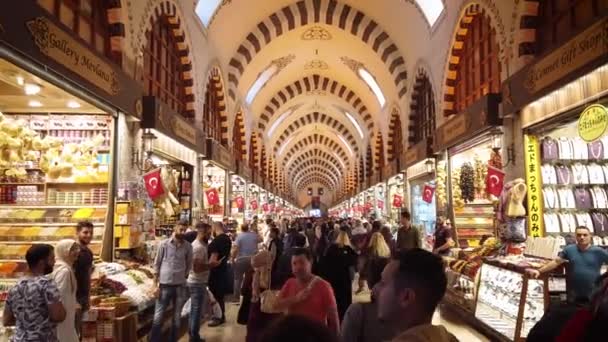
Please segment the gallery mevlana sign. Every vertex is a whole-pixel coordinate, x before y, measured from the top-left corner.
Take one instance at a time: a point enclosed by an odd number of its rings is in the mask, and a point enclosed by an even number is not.
[[[67,68],[78,74],[109,94],[116,95],[119,91],[119,84],[116,75],[111,66],[93,53],[86,47],[57,26],[47,18],[43,17],[38,17],[26,23],[27,27],[33,38],[36,45],[42,53]]]

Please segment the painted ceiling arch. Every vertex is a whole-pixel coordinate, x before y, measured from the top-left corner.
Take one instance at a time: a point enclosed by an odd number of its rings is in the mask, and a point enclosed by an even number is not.
[[[330,189],[335,189],[339,188],[339,184],[334,181],[330,176],[322,172],[317,169],[312,168],[298,175],[298,177],[293,180],[292,184],[296,185],[296,187],[301,183],[307,179],[307,178],[314,177],[326,180],[327,183],[331,185]]]
[[[298,161],[292,165],[292,168],[288,169],[287,174],[287,179],[292,179],[292,177],[298,174],[305,166],[312,165],[317,165],[323,168],[322,169],[336,177],[336,181],[342,179],[341,173],[339,169],[335,168],[335,165],[326,160],[323,160],[319,158],[309,158],[302,161]]]
[[[312,92],[317,91],[324,92],[339,97],[349,103],[356,112],[359,116],[360,120],[364,122],[368,130],[373,130],[374,125],[371,114],[362,100],[355,92],[339,82],[318,74],[314,74],[309,76],[301,78],[286,86],[278,92],[269,100],[261,113],[259,120],[258,127],[263,130],[270,124],[272,120],[282,113],[281,109],[285,103],[299,95],[306,95]]]
[[[341,170],[344,174],[347,170],[348,165],[342,163],[337,157],[327,152],[316,147],[309,147],[307,150],[303,151],[299,154],[293,155],[290,160],[284,161],[283,168],[289,172],[293,169],[293,165],[297,162],[301,162],[307,159],[316,159],[320,158],[331,163],[337,170]]]
[[[311,24],[323,24],[336,27],[357,37],[375,51],[379,58],[383,61],[393,77],[401,98],[406,92],[407,72],[404,58],[388,33],[373,19],[349,4],[331,0],[302,0],[284,7],[273,13],[263,20],[259,22],[238,47],[234,55],[230,60],[229,64],[230,68],[228,76],[229,88],[229,97],[236,99],[236,90],[239,86],[239,80],[254,57],[267,45],[273,40],[294,29]],[[314,37],[314,30],[309,36]]]
[[[294,175],[293,182],[297,183],[301,178],[307,174],[312,173],[316,173],[321,174],[330,179],[334,187],[338,187],[341,181],[335,177],[332,173],[327,172],[320,166],[311,161],[307,161],[308,165],[304,166],[304,168],[300,170]]]
[[[308,176],[307,178],[302,180],[295,188],[297,190],[302,190],[309,186],[316,184],[324,185],[327,189],[331,189],[332,187],[324,178],[320,178],[313,175],[312,176]]]
[[[348,163],[352,156],[346,152],[342,143],[338,141],[339,139],[332,137],[320,132],[317,132],[310,135],[300,137],[298,136],[288,142],[285,148],[287,152],[284,156],[288,159],[291,155],[299,153],[305,147],[313,144],[326,147],[327,150],[335,152],[337,156],[341,158],[345,165]],[[280,149],[284,149],[283,145]]]
[[[319,129],[319,127],[326,128],[326,129],[343,138],[351,147],[355,154],[359,154],[359,149],[358,136],[347,128],[341,123],[330,116],[319,112],[312,113],[309,113],[295,120],[284,129],[280,131],[281,133],[272,144],[276,152],[287,139],[302,130],[310,129],[312,125],[314,130]]]

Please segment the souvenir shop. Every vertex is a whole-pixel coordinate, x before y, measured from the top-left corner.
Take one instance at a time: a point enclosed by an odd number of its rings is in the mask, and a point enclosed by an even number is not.
[[[258,219],[261,213],[260,202],[260,197],[261,189],[256,183],[260,178],[258,171],[253,171],[253,182],[248,185],[246,201],[246,217],[254,218],[253,217],[258,215]]]
[[[435,229],[436,215],[435,197],[434,195],[436,186],[435,181],[435,160],[430,158],[431,154],[431,147],[428,140],[424,140],[414,145],[404,153],[404,158],[405,174],[407,178],[407,190],[409,194],[408,201],[413,224],[420,227],[424,227],[424,233],[427,238],[433,235]]]
[[[203,212],[211,219],[215,221],[222,221],[223,217],[229,215],[228,207],[229,203],[228,199],[230,195],[231,175],[235,170],[232,155],[229,150],[213,139],[207,138],[206,143],[206,152],[201,184],[204,195],[203,208]]]
[[[235,218],[240,225],[247,220],[251,220],[252,216],[247,209],[247,200],[249,197],[250,186],[253,185],[253,170],[244,162],[242,161],[237,164],[237,172],[231,178],[231,216]]]
[[[119,220],[114,209],[119,180],[118,164],[128,163],[129,153],[124,153],[120,122],[142,120],[142,108],[136,104],[142,99],[142,88],[116,65],[94,51],[34,1],[14,3],[10,11],[0,12],[0,21],[4,30],[12,34],[4,35],[0,48],[0,149],[0,316],[9,290],[28,270],[24,257],[27,250],[34,243],[53,244],[60,240],[74,237],[76,223],[89,220],[94,226],[91,247],[96,262],[98,274],[104,274],[104,261],[112,260],[114,248],[113,227]],[[137,340],[135,336],[128,337],[115,335],[119,315],[124,321],[129,320],[135,333],[137,312],[129,313],[130,309],[144,303],[147,292],[133,281],[122,287],[124,297],[112,296],[107,292],[103,298],[95,296],[100,287],[96,281],[92,285],[92,312],[100,315],[87,317],[83,337],[95,340]],[[153,288],[152,272],[141,271],[141,283],[147,282]],[[14,331],[9,327],[1,327],[0,340],[8,340]],[[53,37],[62,44],[48,44],[47,37]],[[65,51],[75,52],[70,57]],[[74,56],[79,56],[75,64]]]
[[[437,212],[439,216],[445,216],[453,224],[455,239],[461,248],[479,246],[481,238],[495,236],[493,204],[500,192],[489,193],[486,179],[491,176],[501,182],[503,177],[501,153],[502,141],[502,131],[499,126],[498,111],[499,96],[490,94],[477,101],[464,113],[457,115],[438,128],[435,137],[434,151],[441,151],[437,159],[435,192]]]
[[[405,199],[404,180],[404,175],[400,173],[399,160],[397,157],[390,165],[390,167],[386,173],[390,176],[386,182],[387,186],[386,194],[387,194],[386,200],[387,210],[387,219],[390,224],[394,226],[399,225],[401,211],[406,203]]]

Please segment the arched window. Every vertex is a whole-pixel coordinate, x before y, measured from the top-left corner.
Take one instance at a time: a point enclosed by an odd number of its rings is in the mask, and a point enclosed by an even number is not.
[[[391,136],[389,136],[389,146],[388,144],[389,152],[388,150],[389,158],[389,162],[391,162],[398,158],[400,153],[404,148],[404,142],[402,129],[402,125],[400,115],[398,111],[394,111],[392,116],[391,123]]]
[[[257,157],[256,153],[257,145],[257,140],[254,134],[252,134],[250,138],[249,145],[249,154],[248,152],[249,158],[249,167],[254,170],[257,170]]]
[[[539,29],[537,33],[538,54],[550,50],[562,44],[586,27],[593,24],[599,18],[608,14],[608,1],[596,0],[544,0],[539,2]]]
[[[213,74],[210,78],[205,95],[205,101],[203,113],[203,129],[207,136],[221,143],[222,137],[220,106],[221,99],[219,94],[221,90],[220,88],[219,75],[215,76]],[[217,76],[218,80],[214,80]]]
[[[500,90],[500,64],[498,58],[499,49],[495,32],[487,15],[483,11],[473,16],[471,23],[467,25],[466,37],[464,39],[459,62],[457,66],[457,73],[455,83],[455,105],[454,110],[458,113],[464,110],[477,100],[489,93],[498,93]]]
[[[108,5],[109,1],[99,0],[38,0],[39,5],[58,18],[58,20],[69,28],[99,53],[113,59],[110,49],[110,44],[107,15]]]
[[[365,177],[366,179],[371,176],[373,169],[373,157],[371,143],[370,141],[370,145],[368,145],[366,156],[366,162]]]
[[[144,67],[143,74],[145,91],[147,95],[155,96],[188,119],[195,120],[192,115],[186,116],[186,99],[185,84],[183,76],[181,59],[173,31],[166,15],[162,15],[153,23],[150,29],[147,33],[147,43],[143,52],[144,62]]]
[[[430,81],[426,75],[422,74],[418,78],[414,87],[411,104],[411,114],[410,116],[413,122],[410,126],[410,143],[415,144],[433,136],[436,127],[435,120],[435,114],[436,116],[434,97]]]

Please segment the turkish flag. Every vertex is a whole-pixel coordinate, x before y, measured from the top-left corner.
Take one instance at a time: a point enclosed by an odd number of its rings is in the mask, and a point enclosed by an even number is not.
[[[235,198],[235,201],[238,209],[243,209],[244,205],[244,198],[241,196],[239,196]]]
[[[252,200],[250,203],[251,209],[253,210],[257,210],[258,208],[258,204],[257,200]]]
[[[156,169],[151,171],[143,175],[144,182],[146,190],[150,198],[150,199],[154,200],[159,197],[165,194],[165,193],[161,177],[161,168]]]
[[[206,196],[208,204],[211,205],[215,205],[219,204],[219,194],[217,189],[216,188],[212,188],[210,189],[205,191]]]
[[[377,203],[379,209],[384,209],[384,201],[382,200],[378,200]]]
[[[393,207],[397,208],[401,208],[402,206],[403,197],[401,195],[395,194],[393,196],[393,201],[392,203]]]
[[[425,202],[430,203],[432,203],[435,190],[435,187],[427,184],[424,186],[422,198]]]
[[[488,172],[486,178],[486,192],[495,196],[500,196],[503,188],[504,182],[504,178],[505,174],[502,170],[489,166],[488,167]]]
[[[264,203],[262,206],[264,212],[268,212],[269,211],[269,207],[268,203]]]
[[[370,202],[366,202],[365,205],[365,210],[370,210],[372,208],[372,204]]]

